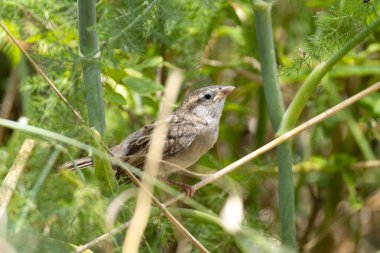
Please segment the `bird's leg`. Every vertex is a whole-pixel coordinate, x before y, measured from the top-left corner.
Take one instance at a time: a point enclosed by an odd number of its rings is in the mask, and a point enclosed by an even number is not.
[[[193,186],[178,182],[168,179],[169,178],[158,177],[159,180],[168,184],[175,186],[181,190],[181,191],[185,193],[185,195],[189,197],[193,197],[195,193],[195,188],[194,190]]]

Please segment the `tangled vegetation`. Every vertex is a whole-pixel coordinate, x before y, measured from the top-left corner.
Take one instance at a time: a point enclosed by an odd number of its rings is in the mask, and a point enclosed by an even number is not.
[[[227,100],[221,122],[218,142],[194,167],[194,171],[208,175],[229,165],[304,122],[378,82],[380,77],[380,0],[343,0],[277,1],[251,0],[210,1],[160,0],[138,1],[99,0],[96,4],[96,26],[91,30],[97,32],[100,58],[95,58],[99,64],[105,112],[106,131],[99,134],[88,124],[89,120],[82,66],[86,56],[79,51],[78,7],[75,1],[26,0],[22,1],[2,0],[0,11],[1,23],[11,35],[0,29],[0,177],[4,181],[0,189],[0,252],[70,252],[112,230],[108,237],[95,243],[88,250],[95,252],[122,252],[126,224],[135,211],[135,197],[125,197],[117,216],[112,218],[112,210],[118,197],[135,194],[135,185],[113,185],[110,192],[92,169],[70,171],[58,169],[61,163],[92,154],[105,154],[103,144],[112,146],[157,117],[168,76],[176,68],[184,72],[180,98],[197,88],[215,84],[234,85],[236,89]],[[271,150],[243,164],[227,175],[199,189],[194,197],[169,206],[168,210],[209,252],[377,252],[380,248],[380,95],[379,91],[367,95],[356,103],[297,135],[283,146],[292,157]],[[138,252],[186,252],[199,252],[197,248],[154,206]],[[237,232],[230,231],[223,224],[221,212],[236,194],[243,203],[243,219]],[[158,186],[153,193],[162,204],[180,193],[175,189]],[[66,104],[10,37],[14,37],[22,48],[37,64],[66,99]],[[264,34],[273,39],[274,52],[265,52]],[[277,162],[278,157],[286,157],[285,162],[291,165],[285,178],[280,158],[280,174]],[[23,171],[12,186],[5,184],[18,167]],[[277,95],[268,89],[268,84],[278,77]],[[202,179],[175,175],[191,185]],[[267,28],[259,27],[261,14],[270,16],[263,21]],[[275,60],[275,66],[267,65],[264,59]],[[83,122],[72,112],[74,107]],[[267,66],[273,73],[264,73]],[[259,13],[269,7],[270,12]],[[124,227],[116,232],[112,229]]]

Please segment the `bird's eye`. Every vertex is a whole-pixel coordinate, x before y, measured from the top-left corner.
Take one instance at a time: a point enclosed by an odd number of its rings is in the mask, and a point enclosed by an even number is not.
[[[205,94],[204,96],[205,100],[206,98],[207,100],[212,98],[212,95],[210,94]]]

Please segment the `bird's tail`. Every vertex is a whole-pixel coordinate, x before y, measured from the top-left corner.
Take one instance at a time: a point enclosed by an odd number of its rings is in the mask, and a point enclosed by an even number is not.
[[[92,157],[85,157],[83,158],[77,159],[73,161],[67,162],[58,167],[64,169],[73,169],[77,167],[80,169],[82,169],[93,166],[93,161]]]

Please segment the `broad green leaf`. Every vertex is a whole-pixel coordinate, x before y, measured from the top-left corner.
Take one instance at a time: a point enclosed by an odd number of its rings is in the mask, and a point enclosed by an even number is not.
[[[163,63],[163,58],[160,56],[155,56],[157,57],[150,58],[146,60],[143,62],[142,62],[141,66],[142,68],[157,67],[162,65]]]
[[[132,68],[125,68],[124,71],[127,75],[127,76],[139,78],[143,78],[144,77],[143,73],[136,69]]]
[[[138,93],[142,95],[146,95],[150,94],[154,92],[161,91],[163,90],[163,86],[147,78],[127,77],[122,80],[123,84],[132,89]]]
[[[117,69],[111,68],[104,68],[103,73],[105,75],[111,78],[117,82],[121,82],[121,80],[127,76],[127,75],[124,70]]]
[[[104,95],[103,95],[106,102],[117,105],[124,105],[126,104],[126,100],[125,99],[122,95],[118,93],[109,85],[104,85]]]

